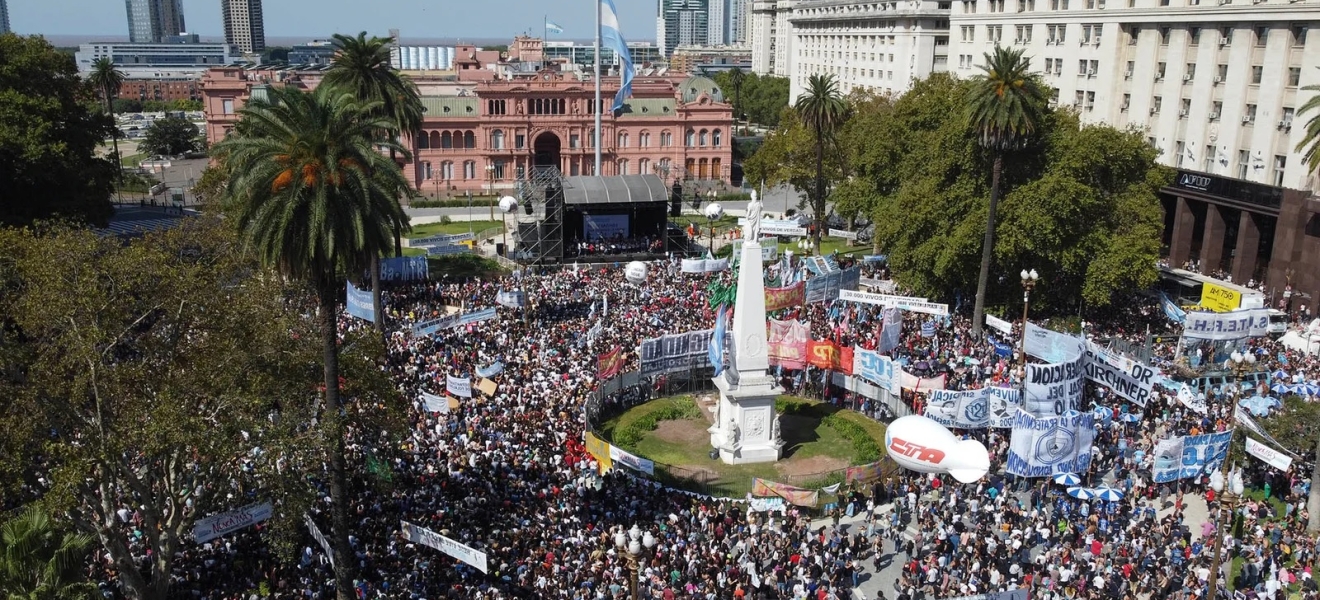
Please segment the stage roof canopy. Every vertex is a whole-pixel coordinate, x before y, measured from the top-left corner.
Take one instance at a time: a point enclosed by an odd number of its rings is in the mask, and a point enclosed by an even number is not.
[[[669,190],[660,178],[652,174],[645,175],[630,175],[603,177],[593,176],[573,176],[563,178],[565,205],[588,205],[645,203],[666,202],[669,197]]]

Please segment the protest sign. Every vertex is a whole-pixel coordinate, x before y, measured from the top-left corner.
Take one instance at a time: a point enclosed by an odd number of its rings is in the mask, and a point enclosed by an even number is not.
[[[810,329],[806,324],[795,321],[781,321],[769,319],[768,348],[767,352],[770,366],[780,366],[784,368],[798,370],[804,368]]]
[[[1086,473],[1092,458],[1092,446],[1094,435],[1094,412],[1081,413],[1073,412],[1063,416],[1037,417],[1020,408],[1014,419],[1007,461],[1007,471],[1012,474],[1027,477],[1045,477],[1061,473]]]
[[[612,463],[649,475],[654,475],[654,463],[650,460],[630,453],[616,446],[610,445],[610,458]]]
[[[672,372],[703,368],[711,365],[708,350],[713,329],[706,329],[680,334],[675,334],[644,340],[639,348],[640,376],[647,377]]]
[[[265,520],[271,517],[273,510],[271,502],[250,505],[237,509],[206,517],[197,521],[194,526],[193,535],[195,541],[200,544]]]
[[[450,375],[446,375],[446,391],[452,395],[465,398],[472,398],[471,383],[470,378],[466,377],[457,377]]]
[[[1086,359],[1084,365],[1086,377],[1113,390],[1118,395],[1143,408],[1147,405],[1151,397],[1156,371],[1145,365],[1113,354],[1088,341],[1086,345]]]
[[[765,288],[766,311],[769,312],[806,304],[806,287],[804,282],[799,281],[791,285],[783,287],[773,287]]]
[[[1286,471],[1290,468],[1292,461],[1290,457],[1264,444],[1259,442],[1248,436],[1245,439],[1246,444],[1245,448],[1248,453],[1269,465],[1281,471]]]
[[[857,376],[878,386],[895,395],[899,394],[901,381],[898,368],[891,358],[873,350],[858,349],[855,353],[854,369]]]
[[[1232,434],[1232,430],[1221,432],[1191,436],[1183,436],[1158,442],[1153,454],[1152,479],[1155,483],[1165,483],[1198,476],[1218,469],[1224,460]]]
[[[410,542],[417,543],[436,549],[449,556],[474,567],[484,573],[488,572],[487,565],[487,557],[485,553],[423,527],[404,521],[400,521],[402,533]]]
[[[1054,364],[1026,364],[1026,381],[1024,388],[1023,408],[1030,414],[1038,417],[1063,415],[1069,411],[1079,410],[1083,395],[1084,357],[1078,355],[1073,361]]]
[[[1186,312],[1183,328],[1183,337],[1187,338],[1220,341],[1264,336],[1268,334],[1269,322],[1268,308],[1255,308],[1220,313],[1210,312]]]
[[[351,316],[363,319],[370,322],[374,322],[374,304],[371,290],[364,290],[356,288],[351,281],[347,283],[346,301],[347,311]]]

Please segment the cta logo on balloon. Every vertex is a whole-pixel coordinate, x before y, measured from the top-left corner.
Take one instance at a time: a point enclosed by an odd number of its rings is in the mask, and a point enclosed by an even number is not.
[[[961,483],[971,483],[984,477],[989,471],[990,463],[988,451],[981,442],[974,440],[960,440],[941,424],[925,416],[913,415],[900,418],[889,425],[886,431],[885,446],[891,458],[900,465],[911,470],[924,473],[949,474]]]

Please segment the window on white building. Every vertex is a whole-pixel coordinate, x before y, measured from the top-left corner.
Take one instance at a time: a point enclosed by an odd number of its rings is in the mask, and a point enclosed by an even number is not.
[[[1152,114],[1157,114],[1161,111],[1162,107],[1162,96],[1154,96],[1152,100],[1152,105],[1151,110]]]
[[[1264,46],[1266,45],[1269,33],[1269,26],[1257,26],[1255,29],[1256,46]]]
[[[1165,78],[1167,66],[1167,63],[1163,62],[1158,62],[1155,75],[1155,81],[1161,81]]]
[[[1251,83],[1257,85],[1261,83],[1263,78],[1263,66],[1257,65],[1252,67],[1252,78]]]
[[[1222,113],[1222,109],[1223,105],[1222,101],[1213,101],[1209,118],[1212,121],[1219,119]]]
[[[1288,70],[1288,85],[1294,87],[1298,86],[1300,82],[1300,77],[1301,71],[1300,67],[1290,67]]]
[[[1181,98],[1180,103],[1179,114],[1180,118],[1186,118],[1190,112],[1191,102],[1190,98]]]
[[[1250,154],[1248,150],[1238,150],[1237,177],[1240,179],[1247,179],[1249,172],[1250,158]]]
[[[1211,172],[1213,171],[1216,152],[1216,147],[1213,145],[1206,145],[1204,151],[1203,168],[1202,170],[1206,172]]]
[[[1246,109],[1244,113],[1244,123],[1254,123],[1257,113],[1257,104],[1247,104]]]
[[[1286,155],[1274,155],[1273,185],[1280,187],[1282,187],[1284,183],[1284,175],[1286,167],[1287,159]]]
[[[1175,162],[1177,167],[1182,168],[1185,156],[1185,142],[1181,140],[1177,140],[1175,148],[1176,152]]]

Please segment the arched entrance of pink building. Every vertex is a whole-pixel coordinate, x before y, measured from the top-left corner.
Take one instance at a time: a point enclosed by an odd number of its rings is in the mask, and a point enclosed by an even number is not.
[[[562,170],[561,163],[561,142],[556,134],[549,132],[543,132],[536,137],[533,144],[534,156],[534,167],[544,167],[551,166]]]

